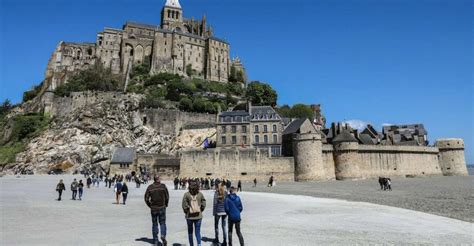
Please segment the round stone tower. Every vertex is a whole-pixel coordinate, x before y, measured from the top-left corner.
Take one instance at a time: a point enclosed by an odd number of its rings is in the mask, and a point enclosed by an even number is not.
[[[440,139],[436,141],[435,145],[439,150],[439,164],[441,168],[443,175],[447,176],[451,176],[455,175],[460,176],[467,176],[468,174],[467,168],[465,160],[464,149],[464,143],[463,139],[451,138],[449,139]]]
[[[335,137],[332,141],[334,148],[335,174],[337,180],[360,179],[364,178],[362,171],[360,169],[360,160],[358,152],[359,146],[357,139],[348,132],[344,131]]]
[[[322,146],[321,135],[318,133],[305,133],[301,134],[293,134],[293,152],[295,163],[295,177],[296,181],[310,181],[325,180],[327,179],[327,175],[323,165],[322,154]]]

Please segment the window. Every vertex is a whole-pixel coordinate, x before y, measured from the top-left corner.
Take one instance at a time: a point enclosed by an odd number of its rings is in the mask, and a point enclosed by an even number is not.
[[[277,135],[273,135],[273,143],[277,143],[278,141],[278,136]]]
[[[233,145],[237,144],[237,137],[236,136],[232,136],[232,144],[235,144]]]
[[[221,127],[222,133],[226,133],[226,126],[224,125],[222,126]]]
[[[226,137],[224,136],[222,136],[221,140],[222,144],[226,144]]]
[[[258,145],[259,141],[259,136],[257,135],[255,135],[255,143],[257,143]]]
[[[237,131],[237,126],[232,126],[231,129],[232,129],[232,133],[236,133]]]
[[[255,125],[255,133],[258,133],[259,131],[259,126],[257,125]]]
[[[247,131],[247,126],[242,126],[242,133],[246,133]]]
[[[264,125],[264,132],[268,132],[268,130],[267,125]]]
[[[242,141],[243,139],[243,144],[245,144],[246,146],[247,142],[247,136],[243,136]]]
[[[273,127],[273,132],[277,132],[277,125],[274,124]]]
[[[267,144],[268,142],[268,136],[266,135],[264,135],[264,143]]]

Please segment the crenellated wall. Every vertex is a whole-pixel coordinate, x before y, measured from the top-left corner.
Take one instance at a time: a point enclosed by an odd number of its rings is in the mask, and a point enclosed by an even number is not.
[[[181,152],[180,173],[180,177],[211,177],[228,178],[232,180],[252,181],[256,177],[259,183],[267,182],[270,176],[274,176],[277,181],[294,181],[294,171],[295,169],[293,157],[269,157],[268,151],[261,149],[231,148],[215,148],[217,149],[197,150],[192,150]]]

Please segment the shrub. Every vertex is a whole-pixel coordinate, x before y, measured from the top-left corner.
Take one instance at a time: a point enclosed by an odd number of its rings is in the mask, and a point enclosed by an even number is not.
[[[247,98],[255,105],[266,105],[275,106],[277,101],[277,94],[275,90],[268,84],[259,82],[260,81],[253,81],[248,85],[246,93]]]
[[[35,86],[30,90],[23,93],[23,102],[26,102],[36,97],[41,91],[42,85],[43,87],[43,82],[39,83],[41,84]]]
[[[185,111],[192,111],[193,109],[193,103],[191,99],[187,97],[185,97],[181,99],[179,103],[179,109]]]
[[[87,70],[81,71],[70,78],[68,82],[58,87],[55,91],[56,94],[60,96],[68,96],[71,92],[88,91],[86,90],[95,91],[118,91],[123,89],[123,79],[121,75],[116,75],[112,73],[110,69],[105,69],[100,62],[95,65]]]
[[[180,81],[182,80],[180,76],[175,74],[165,73],[160,73],[149,77],[145,82],[144,84],[145,86],[146,87],[154,85],[164,85],[173,81]]]

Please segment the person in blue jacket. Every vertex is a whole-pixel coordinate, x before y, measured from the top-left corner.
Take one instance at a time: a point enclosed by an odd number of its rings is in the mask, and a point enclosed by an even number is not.
[[[244,246],[244,240],[241,231],[240,227],[241,217],[241,213],[243,209],[243,206],[239,196],[237,196],[235,187],[231,187],[230,189],[230,193],[226,198],[224,204],[225,210],[229,218],[228,236],[229,246],[232,246],[232,233],[234,224],[236,228],[236,232],[238,236],[240,245]]]

